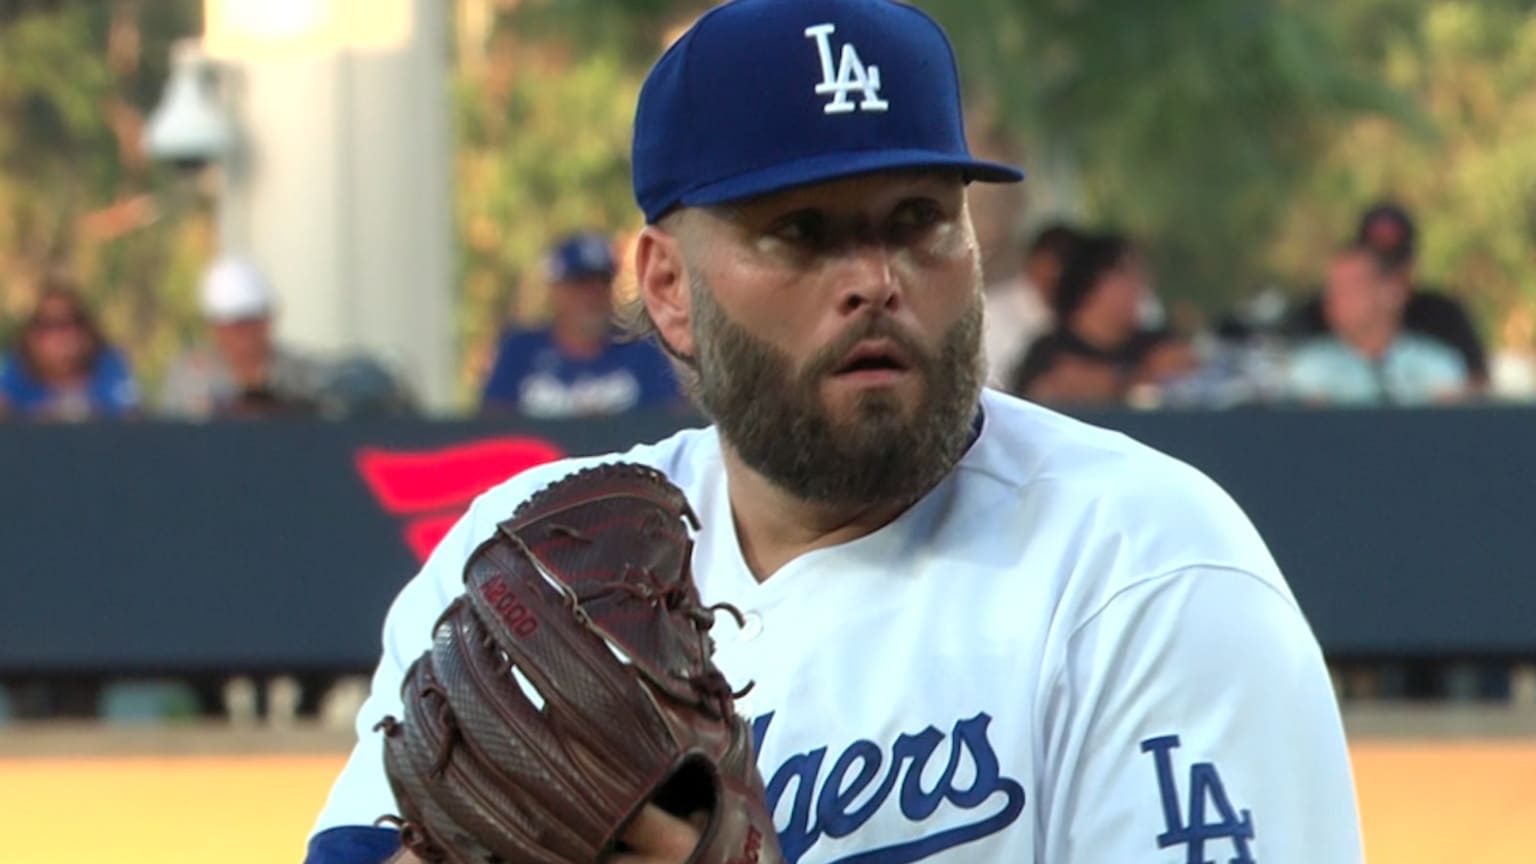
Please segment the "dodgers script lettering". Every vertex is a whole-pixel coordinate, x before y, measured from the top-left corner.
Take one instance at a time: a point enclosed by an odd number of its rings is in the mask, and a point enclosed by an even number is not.
[[[835,864],[902,864],[914,862],[1001,831],[1018,819],[1026,802],[1022,785],[1001,773],[998,757],[987,735],[992,717],[981,713],[955,723],[948,735],[933,727],[899,735],[887,751],[870,740],[857,740],[832,759],[830,769],[824,771],[829,748],[823,747],[789,757],[774,771],[764,770],[769,812],[780,813],[780,806],[793,786],[793,797],[788,799],[789,823],[777,826],[785,861],[794,864],[822,839],[851,836],[894,802],[899,817],[934,829],[916,840],[865,850],[838,860]],[[931,788],[923,788],[924,770],[947,741],[948,749],[943,772]],[[758,716],[752,725],[759,753],[767,737],[775,714]],[[970,761],[969,783],[958,787],[955,780],[964,759]],[[956,825],[962,815],[980,810],[981,816]]]

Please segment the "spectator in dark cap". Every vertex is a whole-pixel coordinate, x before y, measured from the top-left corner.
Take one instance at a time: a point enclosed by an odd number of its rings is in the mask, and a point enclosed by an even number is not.
[[[1056,329],[1033,344],[1011,377],[1010,391],[1046,404],[1112,404],[1126,401],[1133,387],[1151,385],[1193,370],[1197,361],[1188,346],[1165,329],[1145,328],[1141,323],[1141,310],[1152,289],[1141,256],[1129,239],[1116,234],[1086,235],[1075,244],[1053,294]]]
[[[1297,400],[1316,405],[1394,405],[1417,406],[1454,403],[1465,398],[1469,381],[1464,362],[1454,349],[1422,334],[1407,331],[1402,325],[1405,295],[1392,278],[1397,266],[1366,243],[1356,243],[1338,252],[1330,262],[1323,306],[1329,334],[1311,338],[1292,352],[1288,373],[1290,391]]]
[[[1402,328],[1446,345],[1457,352],[1465,365],[1473,393],[1483,390],[1488,382],[1488,365],[1485,347],[1465,307],[1453,297],[1443,292],[1431,290],[1417,282],[1415,271],[1419,239],[1417,227],[1410,213],[1402,206],[1393,202],[1380,202],[1363,213],[1356,231],[1355,244],[1374,251],[1386,269],[1390,281],[1406,298],[1402,313]],[[1306,338],[1330,332],[1320,295],[1300,308],[1297,322],[1298,336]]]
[[[482,392],[482,408],[487,413],[510,412],[529,417],[546,418],[611,415],[635,409],[671,407],[682,403],[682,395],[669,362],[651,343],[616,339],[613,290],[617,269],[609,237],[584,232],[565,238],[549,252],[545,265],[553,320],[545,327],[507,332],[501,340],[494,365]]]
[[[1411,266],[1416,254],[1417,242],[1417,228],[1410,215],[1403,207],[1394,203],[1386,202],[1373,206],[1364,213],[1357,229],[1356,242],[1374,249],[1385,264],[1392,267]]]

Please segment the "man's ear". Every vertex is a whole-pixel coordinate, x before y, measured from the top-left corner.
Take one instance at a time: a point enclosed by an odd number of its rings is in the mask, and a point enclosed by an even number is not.
[[[674,234],[653,224],[644,228],[638,238],[635,261],[638,293],[647,310],[665,349],[681,359],[691,360],[695,353],[691,324],[691,302],[689,280],[679,238]]]

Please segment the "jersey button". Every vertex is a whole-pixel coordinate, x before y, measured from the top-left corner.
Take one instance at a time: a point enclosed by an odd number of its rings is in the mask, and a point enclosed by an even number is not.
[[[763,623],[761,615],[755,612],[746,612],[743,616],[743,625],[739,634],[740,641],[753,641],[763,632]]]

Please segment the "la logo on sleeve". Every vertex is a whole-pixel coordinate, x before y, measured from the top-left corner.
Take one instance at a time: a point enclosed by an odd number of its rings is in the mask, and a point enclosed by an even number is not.
[[[1182,844],[1186,846],[1186,864],[1206,864],[1205,847],[1206,842],[1229,840],[1235,853],[1229,864],[1257,864],[1248,847],[1255,835],[1251,813],[1245,808],[1239,814],[1234,810],[1215,765],[1209,762],[1194,763],[1189,767],[1188,813],[1181,813],[1172,760],[1172,751],[1180,747],[1180,738],[1174,734],[1146,739],[1140,743],[1141,752],[1153,755],[1166,829],[1155,838],[1160,849]],[[1208,812],[1208,802],[1213,812]]]

